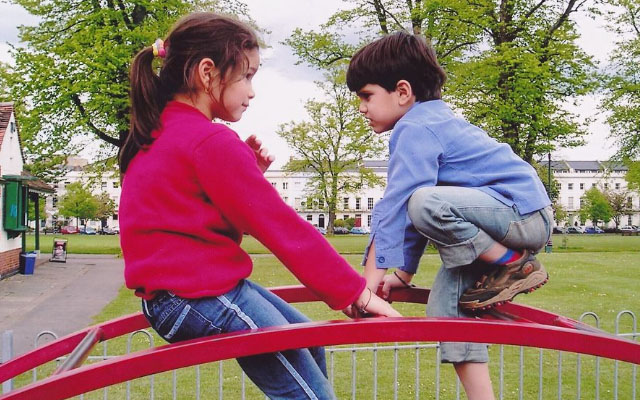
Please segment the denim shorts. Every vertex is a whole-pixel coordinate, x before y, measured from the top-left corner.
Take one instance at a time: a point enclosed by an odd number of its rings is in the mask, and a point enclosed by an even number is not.
[[[182,298],[166,291],[160,292],[151,300],[142,300],[143,312],[154,330],[167,341],[171,343],[223,333],[309,321],[303,314],[271,292],[247,280],[242,280],[236,287],[224,295],[194,299]],[[290,350],[240,358],[237,361],[250,379],[271,399],[334,399],[335,396],[327,378],[324,348],[315,348]]]
[[[534,254],[546,244],[551,234],[553,215],[550,207],[526,214],[521,215],[515,206],[508,206],[480,190],[470,188],[448,186],[422,187],[411,196],[408,208],[409,216],[416,229],[438,247],[442,263],[433,284],[427,307],[427,315],[435,317],[474,317],[463,312],[457,303],[466,290],[474,285],[490,266],[476,259],[497,242],[515,250],[529,250]],[[488,362],[487,348],[486,344],[470,343],[443,343],[441,345],[442,361],[447,362]]]

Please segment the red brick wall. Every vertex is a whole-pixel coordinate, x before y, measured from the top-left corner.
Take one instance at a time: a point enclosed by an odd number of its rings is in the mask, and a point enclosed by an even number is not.
[[[15,249],[0,253],[0,279],[6,275],[14,272],[19,269],[19,256],[22,248]]]

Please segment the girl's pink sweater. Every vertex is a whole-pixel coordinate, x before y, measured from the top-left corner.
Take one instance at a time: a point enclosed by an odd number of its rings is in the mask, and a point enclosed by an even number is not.
[[[232,289],[240,280],[248,277],[252,270],[252,260],[240,246],[244,231],[253,236],[266,246],[300,281],[334,309],[342,309],[354,302],[365,287],[365,281],[329,244],[314,228],[281,199],[274,187],[267,181],[258,167],[254,153],[229,127],[209,121],[200,111],[184,103],[170,102],[162,112],[160,129],[154,132],[155,140],[149,148],[140,151],[131,162],[124,177],[119,210],[121,241],[125,263],[125,283],[140,296],[149,299],[159,290],[168,290],[181,297],[192,298],[221,295]]]

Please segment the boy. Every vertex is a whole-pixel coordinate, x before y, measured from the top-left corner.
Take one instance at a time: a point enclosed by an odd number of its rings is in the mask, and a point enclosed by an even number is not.
[[[388,184],[383,198],[374,206],[370,240],[364,256],[365,276],[369,288],[375,290],[383,280],[385,293],[392,287],[409,286],[428,239],[438,247],[442,265],[433,284],[427,310],[428,316],[463,317],[512,299],[517,294],[534,290],[547,282],[548,274],[533,254],[545,245],[550,235],[552,217],[549,198],[534,169],[514,154],[507,144],[498,143],[479,128],[456,116],[441,99],[441,89],[446,79],[445,73],[437,62],[434,51],[420,38],[403,31],[376,40],[358,51],[351,60],[347,74],[347,86],[360,97],[360,110],[376,133],[392,130],[389,146]],[[471,343],[442,343],[442,361],[453,363],[469,399],[492,399],[493,395],[488,369],[487,345]],[[392,275],[385,276],[387,268],[397,268]]]

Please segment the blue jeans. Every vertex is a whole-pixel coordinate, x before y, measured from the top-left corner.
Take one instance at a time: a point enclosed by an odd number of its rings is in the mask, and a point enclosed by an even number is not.
[[[247,280],[242,280],[234,289],[220,296],[195,299],[187,299],[176,296],[169,292],[162,292],[150,301],[143,300],[143,312],[156,332],[170,343],[223,333],[309,321],[303,314],[269,291]],[[324,349],[320,348],[301,349],[237,358],[238,362],[249,378],[271,399],[334,399],[335,395],[327,379]]]
[[[550,237],[552,226],[552,215],[550,207],[523,215],[520,214],[515,206],[510,207],[481,191],[470,188],[447,186],[436,186],[417,189],[410,199],[408,207],[409,216],[415,228],[437,246],[442,261],[442,265],[435,278],[427,306],[427,315],[437,317],[473,317],[461,310],[458,304],[461,295],[478,281],[478,279],[492,267],[478,260],[478,256],[498,242],[514,250],[529,250],[534,253],[544,246]],[[447,362],[488,362],[488,356],[486,344],[470,343],[441,343],[442,361]]]

